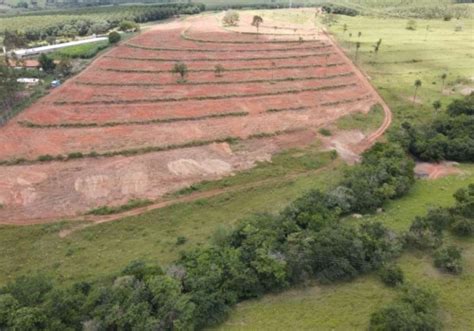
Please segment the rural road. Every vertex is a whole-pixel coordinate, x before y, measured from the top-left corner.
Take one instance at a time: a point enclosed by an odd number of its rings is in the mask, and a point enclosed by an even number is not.
[[[361,153],[372,146],[385,132],[390,126],[392,122],[392,114],[391,110],[387,104],[370,82],[368,78],[352,61],[346,54],[342,48],[330,33],[323,29],[324,34],[326,35],[328,39],[334,46],[336,52],[340,54],[343,59],[344,57],[351,67],[353,71],[369,91],[370,90],[376,98],[377,102],[382,106],[384,114],[384,119],[382,125],[376,130],[366,137],[357,147],[357,153]]]

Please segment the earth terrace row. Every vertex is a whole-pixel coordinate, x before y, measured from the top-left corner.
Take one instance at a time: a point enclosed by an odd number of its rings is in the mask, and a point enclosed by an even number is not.
[[[258,44],[268,46],[266,45],[279,44],[301,44],[314,43],[314,40],[301,40],[297,39],[293,40],[272,40],[268,39],[263,35],[258,35],[250,33],[233,33],[230,40],[228,31],[224,32],[193,32],[194,27],[191,26],[181,32],[181,39],[198,43],[215,44]]]
[[[140,125],[161,124],[177,122],[198,121],[228,117],[235,117],[248,116],[250,112],[219,112],[200,116],[180,117],[175,117],[155,118],[147,120],[137,121],[114,121],[98,123],[96,122],[66,122],[54,124],[46,124],[36,123],[29,121],[18,121],[19,125],[29,128],[41,129],[62,128],[84,128],[105,127],[109,127],[127,125]],[[342,104],[350,104],[369,99],[373,96],[369,94],[361,96],[356,96],[333,102],[326,102],[320,103],[316,106],[312,106],[308,105],[295,107],[273,108],[266,109],[265,112],[271,113],[276,112],[282,112],[303,111],[316,110],[320,107],[334,106]]]
[[[246,61],[266,59],[271,60],[303,57],[307,57],[313,54],[316,56],[323,56],[329,53],[334,53],[334,49],[331,47],[320,48],[322,49],[300,51],[302,50],[264,52],[260,53],[252,52],[248,53],[242,52],[198,52],[200,53],[192,52],[160,51],[142,49],[127,47],[118,47],[111,50],[108,54],[108,56],[115,56],[133,59],[148,59],[152,60],[157,59],[171,59],[171,62],[192,60],[197,61],[204,59],[201,61],[207,61],[211,60],[220,61],[232,60],[233,59],[237,61]]]
[[[190,37],[183,37],[183,31],[179,29],[176,29],[158,33],[153,32],[146,32],[130,40],[128,44],[136,45],[140,47],[152,48],[167,48],[176,49],[180,48],[188,50],[203,50],[226,51],[234,51],[238,52],[243,50],[242,45],[253,45],[249,50],[252,51],[278,49],[292,49],[305,48],[315,46],[324,46],[329,44],[322,40],[302,41],[287,41],[283,40],[271,42],[266,42],[261,39],[257,40],[254,39],[247,42],[229,40],[230,34],[226,32],[206,33],[206,35],[211,35],[220,39],[225,38],[224,42],[217,40],[210,40],[198,39]]]
[[[136,90],[130,89],[120,89],[120,87],[115,87],[108,90],[104,87],[97,89],[92,89],[92,94],[88,93],[82,88],[75,91],[69,91],[65,94],[69,94],[67,99],[53,102],[54,105],[91,105],[128,104],[149,103],[172,102],[179,102],[193,100],[197,101],[208,100],[218,100],[240,98],[249,98],[265,96],[272,96],[296,94],[303,92],[312,92],[344,88],[357,86],[357,82],[338,83],[334,82],[333,84],[316,86],[275,89],[273,85],[269,84],[271,88],[266,88],[259,85],[246,88],[253,92],[235,93],[222,93],[223,87],[219,90],[218,86],[213,87],[213,91],[217,94],[210,95],[199,90],[193,91],[195,95],[181,97],[173,96],[144,98],[152,93],[144,87]],[[106,94],[109,99],[101,99],[91,100],[96,92],[98,96],[102,97]],[[84,100],[71,100],[71,95],[81,96]],[[161,89],[157,91],[162,95],[170,95]],[[131,99],[127,97],[141,95],[137,98]],[[171,88],[170,93],[179,93],[179,91],[175,91]],[[125,97],[122,99],[118,98]]]
[[[174,81],[162,83],[148,82],[132,82],[128,81],[122,82],[116,82],[114,79],[107,81],[115,81],[106,83],[102,82],[93,82],[81,80],[74,82],[78,85],[99,86],[153,86],[157,87],[162,86],[186,86],[209,85],[235,85],[244,84],[267,83],[274,83],[317,80],[328,80],[340,77],[350,77],[355,74],[352,72],[342,72],[344,73],[330,74],[322,76],[306,76],[300,77],[296,76],[267,78],[261,79],[240,80],[196,81],[188,81],[181,83]]]
[[[94,123],[140,121],[146,121],[156,119],[160,119],[202,116],[218,113],[234,113],[245,112],[251,114],[258,114],[272,108],[276,109],[300,107],[312,107],[319,104],[359,97],[367,92],[360,84],[359,86],[314,92],[303,92],[298,94],[293,98],[288,98],[284,93],[281,97],[269,96],[228,100],[213,100],[173,102],[156,104],[152,103],[128,104],[104,105],[84,105],[56,106],[50,103],[37,103],[27,112],[21,115],[22,120],[40,124],[83,123]]]
[[[296,128],[266,133],[264,132],[251,135],[244,139],[239,137],[230,136],[225,138],[221,138],[212,140],[195,140],[180,144],[175,144],[159,146],[151,146],[125,149],[105,152],[95,152],[95,151],[87,153],[79,152],[71,152],[66,155],[61,154],[55,155],[46,154],[38,156],[36,159],[18,158],[9,160],[0,160],[0,166],[5,166],[28,165],[47,162],[60,161],[64,162],[84,158],[112,157],[117,156],[132,156],[156,152],[160,152],[178,149],[210,145],[217,143],[223,143],[234,144],[241,141],[266,138],[272,137],[285,134],[289,134],[304,130],[306,128]]]
[[[224,68],[225,72],[238,72],[273,71],[292,69],[324,68],[329,67],[337,67],[347,65],[347,62],[328,62],[328,65],[316,64],[290,65],[279,65],[275,62],[275,66],[271,66],[267,65],[262,67],[240,67]],[[101,67],[97,68],[97,70],[104,71],[124,73],[165,73],[169,74],[172,69],[173,65],[169,64],[162,69],[153,69],[156,67],[152,65],[151,69],[137,69],[135,65],[131,68],[121,68],[110,61],[101,61]],[[191,64],[188,68],[188,73],[215,73],[215,67],[207,65],[205,68],[195,68]],[[107,64],[111,65],[115,67],[102,67]]]
[[[123,84],[128,85],[174,85],[219,84],[230,84],[233,82],[236,84],[248,83],[257,80],[261,81],[296,80],[302,77],[308,77],[312,75],[316,78],[322,78],[351,73],[349,66],[329,66],[327,67],[310,67],[305,69],[297,68],[273,70],[251,71],[225,71],[219,74],[214,71],[190,72],[186,75],[186,80],[178,82],[178,75],[170,72],[156,73],[138,72],[119,72],[97,69],[87,71],[74,81],[79,84],[104,85],[110,84],[117,85]]]
[[[140,49],[154,51],[182,52],[189,53],[209,53],[207,52],[216,53],[254,53],[277,52],[306,51],[311,51],[329,48],[333,47],[329,44],[317,43],[313,42],[315,45],[304,45],[301,47],[269,48],[260,48],[254,49],[250,48],[240,49],[223,49],[201,48],[179,48],[159,47],[145,46],[134,43],[128,42],[121,45],[127,47]]]
[[[175,63],[176,62],[212,62],[216,63],[223,62],[230,62],[253,61],[273,61],[277,60],[298,59],[304,59],[316,57],[326,57],[335,54],[332,50],[331,52],[290,55],[267,57],[255,57],[241,58],[237,57],[219,58],[208,57],[196,58],[192,57],[186,58],[177,58],[173,57],[167,58],[153,58],[130,56],[132,57],[113,55],[105,55],[104,58],[110,58],[124,60],[144,61],[167,62]]]

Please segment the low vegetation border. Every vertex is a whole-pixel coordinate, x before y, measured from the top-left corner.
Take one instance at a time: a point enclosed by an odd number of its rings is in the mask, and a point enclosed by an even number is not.
[[[326,66],[321,64],[315,64],[296,66],[286,66],[264,67],[250,68],[246,67],[242,68],[225,68],[225,72],[230,72],[263,71],[293,69],[317,68],[326,67],[333,67],[342,66],[348,64],[345,62],[338,62],[336,63],[328,63]],[[109,68],[103,68],[98,70],[106,71],[128,73],[169,73],[171,70],[160,70],[138,69],[131,69]],[[197,73],[202,72],[215,72],[215,68],[205,69],[193,69],[189,68],[187,72],[193,72]]]
[[[0,160],[0,166],[6,166],[25,165],[58,161],[63,162],[85,158],[113,157],[116,156],[133,156],[155,152],[159,152],[194,147],[204,146],[216,143],[223,143],[234,144],[240,141],[245,141],[249,140],[267,138],[285,134],[288,134],[304,130],[306,128],[292,128],[294,129],[281,130],[265,133],[267,132],[258,133],[250,135],[246,138],[242,138],[233,136],[211,140],[195,140],[180,144],[176,144],[157,146],[150,146],[103,152],[71,152],[66,155],[61,154],[55,155],[40,155],[35,159],[19,158],[8,160]]]
[[[146,99],[124,100],[113,100],[91,101],[58,101],[54,102],[54,105],[82,105],[105,104],[103,105],[112,104],[128,104],[147,103],[170,102],[178,102],[195,100],[199,101],[206,100],[218,100],[236,98],[247,98],[288,94],[296,94],[306,92],[311,92],[327,90],[334,90],[354,86],[358,83],[350,83],[346,84],[331,85],[315,87],[284,90],[279,91],[243,94],[213,95],[178,98],[174,97]]]
[[[345,104],[360,101],[366,100],[372,97],[372,94],[367,94],[361,97],[351,98],[349,98],[332,102],[327,102],[319,104],[322,106],[335,106],[341,104]]]
[[[90,82],[79,81],[74,83],[79,85],[98,86],[177,86],[188,85],[192,86],[197,85],[233,85],[255,83],[268,83],[277,82],[300,81],[305,81],[324,80],[336,78],[341,77],[347,77],[355,75],[353,72],[344,72],[344,73],[322,76],[289,77],[278,78],[270,79],[272,78],[264,79],[257,79],[238,81],[221,81],[217,80],[213,81],[193,81],[166,83],[149,83],[145,82],[131,83],[112,83]]]
[[[292,111],[305,111],[311,108],[312,107],[302,106],[298,106],[300,107],[296,107],[278,108],[271,108],[266,110],[266,112],[271,113],[279,112]]]
[[[247,112],[231,112],[229,113],[215,113],[207,115],[194,117],[181,117],[169,118],[155,119],[140,121],[119,121],[99,123],[86,122],[84,123],[76,123],[68,122],[70,123],[48,124],[39,124],[29,121],[18,121],[18,124],[25,127],[32,128],[48,129],[53,128],[85,128],[106,127],[110,127],[128,125],[141,125],[158,124],[178,122],[191,121],[199,121],[208,119],[230,117],[238,117],[247,116],[250,114]]]
[[[225,59],[205,58],[176,59],[164,58],[143,58],[133,57],[115,56],[107,55],[103,57],[124,60],[142,61],[165,62],[230,62],[228,61],[235,62],[264,61],[265,60],[271,61],[275,60],[296,59],[302,59],[312,57],[322,57],[330,55],[335,54],[335,52],[327,52],[323,53],[318,53],[299,55],[291,55],[275,57],[264,57],[242,58],[229,58]]]
[[[258,49],[208,49],[184,48],[175,48],[153,47],[143,46],[130,43],[126,43],[122,45],[132,48],[135,48],[155,51],[171,51],[193,53],[195,52],[204,53],[208,52],[213,53],[249,53],[254,52],[258,53],[265,52],[278,52],[308,50],[315,50],[324,48],[328,48],[333,47],[329,44],[322,44],[319,46],[312,46],[304,47],[290,48]]]
[[[181,38],[187,40],[199,43],[203,43],[224,44],[301,44],[305,43],[314,42],[315,41],[297,40],[278,40],[264,41],[260,40],[250,41],[235,41],[229,40],[225,41],[211,40],[202,39],[191,37],[187,34],[187,33],[190,27],[186,28],[181,34]]]

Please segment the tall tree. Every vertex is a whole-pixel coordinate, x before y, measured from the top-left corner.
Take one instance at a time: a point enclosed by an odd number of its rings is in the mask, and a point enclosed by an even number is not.
[[[415,88],[414,98],[413,99],[413,103],[415,103],[418,90],[422,85],[422,81],[418,79],[417,79],[414,84]]]
[[[256,27],[257,31],[257,37],[258,39],[259,31],[259,27],[263,22],[263,18],[257,15],[256,14],[253,18],[252,24],[251,25]]]
[[[375,56],[377,56],[379,50],[382,42],[382,39],[380,39],[373,45],[374,51]]]
[[[360,42],[356,42],[356,51],[355,60],[357,63],[358,59],[358,53],[361,46],[361,43]]]
[[[7,66],[0,62],[0,115],[2,115],[2,112],[7,110],[11,108],[15,102],[17,98],[17,92],[20,92],[21,86],[17,81],[17,74],[16,70]]]
[[[27,40],[24,34],[18,31],[14,31],[6,30],[4,32],[4,37],[3,42],[4,46],[8,49],[12,49],[26,47],[27,43]]]
[[[434,115],[438,115],[437,114],[442,105],[440,100],[435,100],[437,101],[434,101],[432,105],[434,110]]]
[[[186,64],[182,62],[178,62],[172,67],[174,68],[170,71],[175,74],[179,74],[180,78],[178,80],[179,83],[182,83],[186,81],[186,77],[188,73],[188,68]]]
[[[447,78],[447,73],[443,73],[441,76],[442,83],[442,87],[441,92],[444,90],[446,78]]]

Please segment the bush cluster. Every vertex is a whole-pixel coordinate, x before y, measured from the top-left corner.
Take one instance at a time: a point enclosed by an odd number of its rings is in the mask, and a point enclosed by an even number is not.
[[[398,298],[391,303],[372,314],[369,327],[370,331],[393,330],[441,330],[441,323],[438,314],[438,305],[436,295],[428,290],[412,286],[405,286]]]
[[[441,114],[429,124],[414,126],[408,123],[402,123],[403,133],[403,138],[408,149],[415,156],[422,160],[429,161],[450,160],[464,162],[474,162],[474,95],[470,95],[461,100],[453,101],[448,107],[446,113]]]
[[[326,4],[322,6],[322,8],[326,13],[330,14],[334,14],[350,16],[355,16],[360,15],[358,11],[354,9],[342,6],[333,4]]]
[[[416,217],[405,237],[406,244],[410,247],[421,249],[435,249],[441,246],[443,237],[443,230],[449,230],[456,235],[461,236],[474,236],[474,184],[470,184],[467,188],[460,189],[454,195],[456,202],[455,206],[451,208],[440,208],[429,211],[425,217]]]

